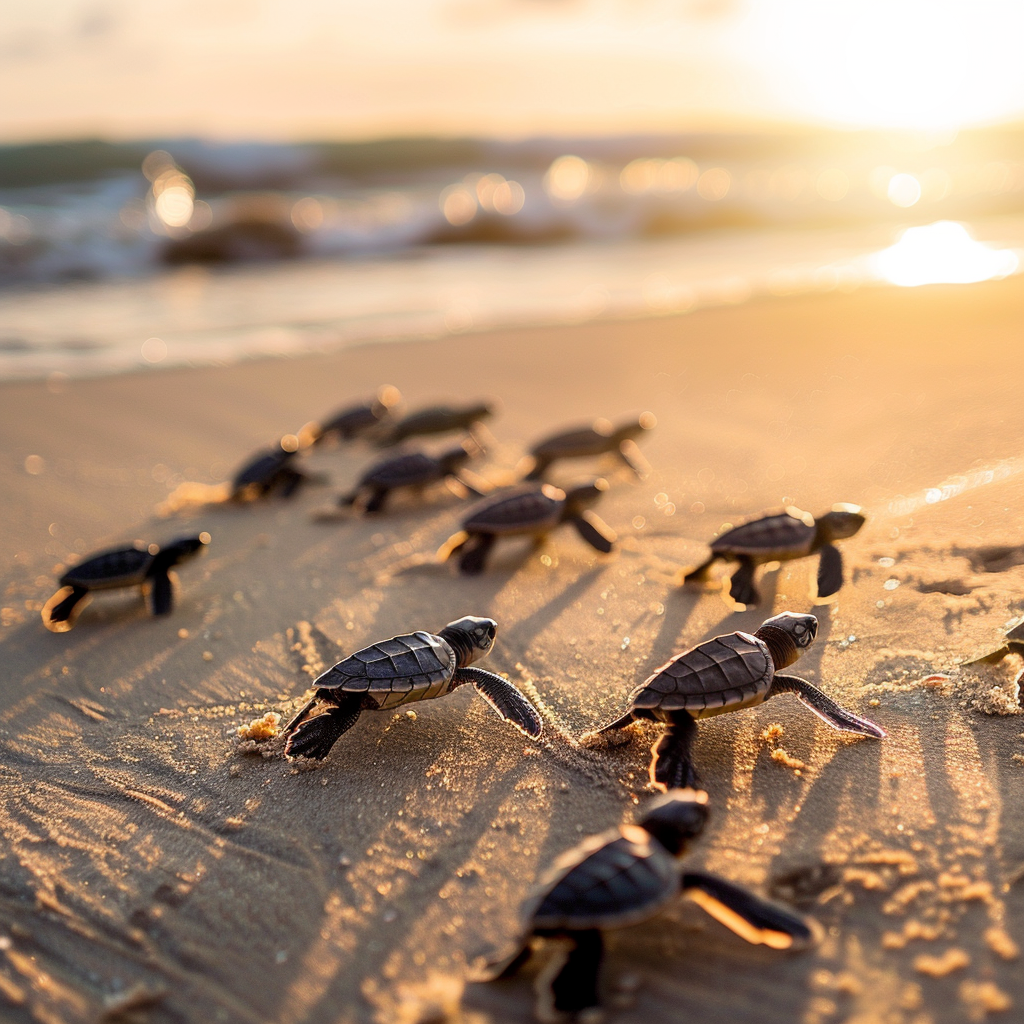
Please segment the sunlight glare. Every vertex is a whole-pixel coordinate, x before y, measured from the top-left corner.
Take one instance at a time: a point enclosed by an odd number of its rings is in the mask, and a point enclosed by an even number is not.
[[[949,221],[940,221],[927,226],[908,228],[893,246],[874,255],[871,264],[879,277],[897,286],[906,287],[943,283],[965,284],[1006,277],[1018,270],[1019,260],[1013,250],[994,250],[974,240],[962,224]]]
[[[908,208],[914,205],[920,200],[922,193],[921,184],[915,176],[905,173],[901,173],[893,176],[889,181],[886,191],[887,198],[895,205],[904,208]]]

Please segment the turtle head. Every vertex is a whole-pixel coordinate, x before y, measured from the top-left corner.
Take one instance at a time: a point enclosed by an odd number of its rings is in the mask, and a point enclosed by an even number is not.
[[[438,634],[452,646],[458,657],[459,667],[466,667],[489,653],[495,638],[497,626],[496,622],[490,618],[471,616],[465,616],[448,624]]]
[[[205,531],[195,536],[183,537],[160,547],[159,554],[162,560],[166,560],[169,565],[179,564],[192,558],[204,551],[211,539],[210,534]]]
[[[658,421],[652,412],[644,412],[637,419],[628,421],[622,424],[614,430],[614,436],[619,443],[628,440],[634,440],[655,426]]]
[[[834,506],[830,512],[816,519],[819,538],[825,543],[850,537],[856,534],[865,523],[866,518],[860,511],[859,506],[842,503]]]
[[[608,482],[602,478],[598,478],[588,483],[577,486],[566,492],[565,500],[566,508],[574,512],[579,512],[591,508],[608,489]]]
[[[783,612],[766,620],[754,635],[768,646],[776,671],[795,663],[803,651],[813,643],[817,630],[817,620],[814,614]]]
[[[445,472],[449,474],[456,472],[472,459],[483,452],[483,448],[472,439],[467,439],[460,444],[443,453],[438,457],[438,461]]]
[[[649,804],[639,824],[675,857],[684,853],[689,841],[699,835],[703,831],[709,815],[707,793],[693,789],[672,789]]]

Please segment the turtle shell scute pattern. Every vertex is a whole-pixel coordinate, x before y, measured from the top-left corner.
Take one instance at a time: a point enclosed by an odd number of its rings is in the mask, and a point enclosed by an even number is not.
[[[759,556],[766,559],[774,557],[794,557],[809,553],[815,534],[815,528],[798,518],[784,512],[779,514],[763,517],[741,525],[724,534],[712,543],[711,550],[715,553]]]
[[[93,589],[111,588],[142,583],[154,557],[146,550],[131,546],[108,550],[92,557],[69,570],[60,580],[61,585],[78,585]]]
[[[341,661],[318,678],[314,685],[319,689],[365,694],[381,709],[405,703],[441,696],[449,691],[457,666],[455,653],[443,639],[425,632],[418,632],[377,642]]]
[[[525,532],[552,527],[559,523],[564,503],[564,493],[548,484],[541,487],[525,486],[491,499],[476,508],[464,522],[464,529],[468,532],[506,533]]]
[[[415,452],[376,464],[366,473],[361,481],[362,485],[374,485],[388,488],[429,482],[439,476],[439,468],[437,460],[423,453]]]
[[[666,711],[685,710],[698,717],[745,706],[763,699],[767,693],[774,675],[774,666],[767,647],[763,642],[750,634],[736,632],[709,640],[675,657],[660,668],[635,690],[631,697],[632,707]]]
[[[539,884],[546,890],[534,900],[531,926],[540,929],[582,929],[611,926],[624,926],[646,919],[678,892],[679,868],[669,853],[651,838],[639,839],[644,831],[632,825],[591,837],[558,859]]]

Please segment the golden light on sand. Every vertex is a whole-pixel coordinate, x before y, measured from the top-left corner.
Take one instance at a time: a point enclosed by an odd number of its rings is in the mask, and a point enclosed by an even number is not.
[[[963,225],[948,221],[941,221],[930,225],[906,229],[896,244],[872,257],[873,268],[881,278],[896,286],[909,287],[940,283],[972,283],[1009,276],[1018,269],[1019,257],[1011,250],[996,250],[974,240]]]

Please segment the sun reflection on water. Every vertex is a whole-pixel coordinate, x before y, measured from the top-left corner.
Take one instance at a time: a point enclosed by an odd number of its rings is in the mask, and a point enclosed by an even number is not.
[[[900,287],[913,287],[927,284],[948,283],[965,284],[1006,277],[1018,270],[1019,258],[1013,250],[996,250],[973,239],[964,225],[950,221],[940,221],[927,226],[908,228],[893,246],[874,255],[871,259],[873,268],[880,278]]]

